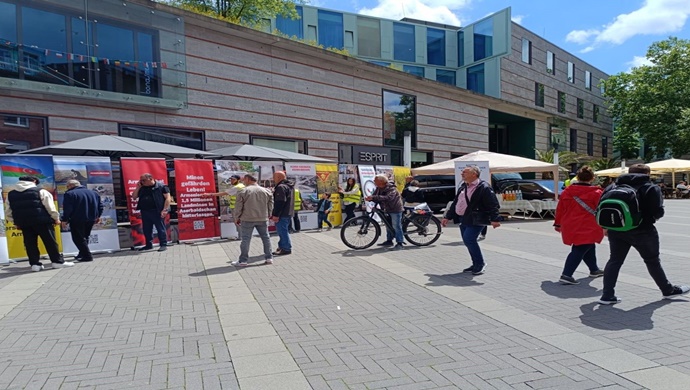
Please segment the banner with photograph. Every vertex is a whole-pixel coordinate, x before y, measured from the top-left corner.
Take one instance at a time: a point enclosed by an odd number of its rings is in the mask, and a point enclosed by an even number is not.
[[[7,239],[6,235],[5,222],[4,203],[2,194],[0,194],[0,264],[9,264],[9,256],[7,244]],[[2,187],[2,175],[0,171],[0,190]]]
[[[339,182],[338,173],[338,164],[315,164],[317,179],[317,191],[319,195],[325,192],[329,192],[331,195],[330,199],[332,202],[332,209],[328,216],[328,220],[335,226],[342,225],[342,217],[341,200],[338,191]]]
[[[92,252],[119,250],[120,246],[118,233],[112,170],[109,157],[69,157],[55,156],[53,160],[59,210],[62,216],[64,195],[67,181],[73,179],[79,181],[81,185],[98,193],[104,206],[103,212],[99,222],[94,225],[89,240],[89,247]],[[68,224],[68,229],[62,229],[63,253],[68,254],[76,254],[80,251],[73,242]]]
[[[2,194],[3,200],[6,205],[8,192],[14,190],[20,176],[29,176],[36,177],[40,182],[37,187],[46,190],[52,194],[57,209],[57,200],[53,167],[53,160],[52,156],[40,155],[0,155],[0,168],[2,179]],[[5,231],[7,242],[7,250],[9,259],[26,258],[27,256],[23,242],[22,232],[13,224],[5,220]],[[62,250],[62,242],[59,227],[59,225],[55,225],[55,233],[60,250]],[[42,256],[48,253],[45,249],[41,240],[39,239],[39,249]]]
[[[302,201],[302,209],[298,214],[302,230],[316,229],[318,222],[317,216],[315,208],[318,201],[317,180],[315,164],[311,163],[296,163],[286,162],[285,169],[288,180],[295,182],[295,189],[299,190]]]
[[[360,181],[361,185],[362,197],[365,198],[372,195],[376,189],[374,179],[376,175],[376,171],[373,166],[359,165],[358,168]],[[373,209],[375,203],[366,201],[364,202],[366,209],[366,211],[369,212]]]
[[[142,174],[147,173],[151,174],[157,182],[168,185],[168,174],[165,159],[161,158],[127,158],[123,157],[121,160],[122,178],[124,185],[124,192],[126,196],[131,227],[130,232],[133,246],[141,246],[146,244],[142,228],[142,222],[140,213],[137,209],[137,201],[132,198],[132,194],[136,188]],[[169,214],[166,214],[165,221],[167,232],[167,237],[171,238],[170,219]],[[154,225],[153,236],[154,243],[158,243],[157,232]]]
[[[200,194],[215,192],[216,187],[213,169],[213,162],[209,160],[189,159],[174,159],[175,174],[179,241],[185,241],[219,237],[216,199],[201,197]]]
[[[405,180],[407,177],[411,175],[411,170],[409,167],[393,166],[394,181],[397,189],[401,193],[404,188],[406,183]]]
[[[455,161],[455,183],[456,191],[460,186],[463,182],[461,174],[464,169],[469,166],[475,166],[479,167],[480,171],[480,179],[485,181],[491,184],[491,175],[489,169],[489,161]]]

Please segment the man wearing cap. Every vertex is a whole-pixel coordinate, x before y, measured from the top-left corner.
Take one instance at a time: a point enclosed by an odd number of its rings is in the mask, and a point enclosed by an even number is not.
[[[230,199],[229,206],[230,212],[233,216],[233,224],[234,222],[239,237],[239,228],[235,220],[235,215],[234,211],[236,204],[238,191],[239,192],[246,187],[245,186],[240,179],[242,178],[238,175],[235,174],[230,177],[230,186],[227,190],[219,192],[201,194],[202,197],[224,196],[228,195]]]

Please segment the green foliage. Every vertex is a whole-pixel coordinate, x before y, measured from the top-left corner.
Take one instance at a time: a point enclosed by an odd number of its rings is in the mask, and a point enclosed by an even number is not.
[[[621,166],[621,161],[617,158],[601,158],[599,159],[592,160],[586,163],[591,167],[593,171],[597,171],[607,169],[619,167]]]
[[[308,40],[300,38],[294,35],[292,36],[287,35],[276,29],[272,30],[272,34],[278,36],[308,45],[319,48],[323,49],[325,47],[314,40]],[[339,48],[329,47],[324,49],[338,54],[347,56],[351,56],[348,50],[344,48]]]
[[[624,158],[636,157],[640,138],[644,139],[646,144],[652,148],[654,154],[660,155],[669,150],[674,157],[679,157],[690,152],[690,89],[690,41],[673,37],[663,41],[656,42],[649,47],[646,57],[652,64],[633,68],[630,72],[617,74],[604,81],[604,85],[608,111],[616,123],[616,134],[613,145],[620,150]]]
[[[303,3],[299,0],[167,0],[158,0],[192,12],[237,24],[253,27],[261,26],[262,20],[269,19],[279,16],[294,19],[299,17],[294,5]]]

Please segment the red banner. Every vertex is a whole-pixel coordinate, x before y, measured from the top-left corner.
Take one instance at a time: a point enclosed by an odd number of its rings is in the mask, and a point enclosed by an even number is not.
[[[216,192],[216,188],[212,161],[205,160],[174,159],[177,204],[179,240],[183,241],[219,237],[218,217],[217,198],[202,198],[200,194]]]
[[[137,202],[132,199],[132,194],[136,188],[142,174],[149,173],[153,176],[155,180],[161,182],[166,185],[168,184],[168,177],[165,159],[159,158],[125,158],[121,158],[122,178],[124,185],[124,190],[127,197],[128,210],[131,227],[131,234],[133,246],[141,246],[146,244],[142,228],[142,223],[139,210],[136,210]],[[168,214],[165,219],[168,241],[171,241],[170,219]],[[154,243],[158,242],[157,235],[154,235]]]

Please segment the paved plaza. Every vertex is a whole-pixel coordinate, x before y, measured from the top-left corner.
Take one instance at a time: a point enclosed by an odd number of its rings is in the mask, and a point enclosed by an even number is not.
[[[274,265],[264,265],[259,238],[252,242],[252,266],[237,270],[228,263],[238,258],[239,241],[224,241],[174,245],[166,253],[125,251],[97,256],[93,263],[77,263],[74,268],[30,273],[26,261],[0,269],[0,388],[15,389],[319,389],[690,389],[690,299],[663,300],[637,253],[632,252],[623,268],[616,293],[624,301],[612,307],[593,303],[599,298],[603,279],[589,279],[583,264],[575,275],[581,285],[561,285],[557,281],[569,248],[562,244],[550,220],[513,220],[491,231],[481,245],[488,263],[487,274],[479,276],[459,273],[471,263],[455,226],[446,228],[439,242],[425,249],[408,245],[404,251],[390,252],[379,247],[363,251],[348,250],[340,241],[338,228],[324,233],[304,232],[293,235],[293,255],[276,258]],[[667,216],[657,224],[662,240],[662,264],[673,283],[690,283],[690,201],[667,200]],[[597,249],[600,267],[604,266],[609,251],[606,240]]]

